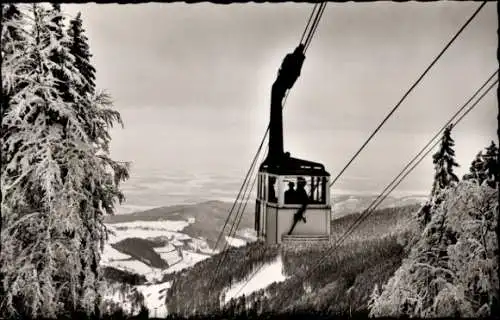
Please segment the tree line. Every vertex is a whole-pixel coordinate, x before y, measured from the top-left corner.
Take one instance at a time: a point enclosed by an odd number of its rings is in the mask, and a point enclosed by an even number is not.
[[[494,141],[477,155],[470,165],[469,170],[460,180],[453,170],[459,166],[455,159],[454,142],[451,136],[452,125],[443,132],[439,149],[433,156],[435,171],[434,181],[429,199],[416,216],[420,229],[417,236],[411,244],[409,255],[390,279],[382,286],[374,288],[369,305],[371,316],[438,318],[443,317],[466,317],[475,318],[490,317],[500,312],[498,265],[498,241],[496,232],[498,208],[499,170],[497,164],[499,150]]]

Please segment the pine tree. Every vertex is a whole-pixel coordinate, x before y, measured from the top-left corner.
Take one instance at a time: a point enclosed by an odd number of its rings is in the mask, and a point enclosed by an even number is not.
[[[89,51],[88,39],[84,36],[83,23],[79,12],[75,18],[71,19],[67,33],[69,40],[64,42],[69,52],[74,58],[74,65],[83,79],[80,83],[73,83],[73,87],[81,99],[76,105],[77,112],[82,118],[86,124],[84,128],[85,133],[91,143],[97,145],[101,145],[103,153],[108,153],[108,144],[110,138],[105,127],[103,128],[102,123],[98,124],[94,123],[92,119],[95,113],[102,113],[107,123],[109,123],[114,119],[119,121],[119,114],[108,108],[111,104],[109,97],[104,93],[95,94],[95,70],[90,61],[91,55]],[[84,269],[89,267],[91,272],[94,274],[95,280],[99,280],[98,263],[98,257],[94,255],[91,257],[81,257],[81,262]],[[88,237],[91,233],[92,227],[101,224],[98,219],[98,215],[92,214],[89,216],[82,217],[88,234]],[[87,238],[84,238],[81,244],[81,250],[84,251],[87,245]],[[97,102],[103,102],[104,109],[95,108]],[[82,291],[85,278],[84,273],[81,273],[80,278],[82,286]],[[96,195],[94,207],[99,204],[99,195]],[[87,191],[91,192],[92,184],[85,185]],[[96,305],[95,312],[98,313],[98,297]],[[104,136],[103,144],[98,140]],[[94,246],[93,251],[98,250]]]
[[[484,151],[480,151],[472,162],[468,173],[464,175],[463,180],[472,180],[481,185],[481,184],[486,183],[489,187],[495,188],[500,179],[499,176],[499,170],[497,167],[497,160],[498,148],[493,140],[490,145]]]
[[[81,13],[78,13],[75,18],[70,20],[70,24],[67,32],[69,36],[70,40],[69,48],[71,53],[75,58],[75,67],[79,70],[85,81],[81,87],[76,90],[82,95],[86,92],[91,93],[95,93],[95,68],[91,65],[90,60],[92,56],[89,49],[88,40],[85,35],[85,31],[83,28],[83,23],[81,17]]]
[[[440,191],[456,184],[459,180],[457,176],[453,173],[453,168],[459,166],[455,160],[454,141],[451,137],[452,124],[444,130],[439,150],[433,155],[433,163],[435,167],[435,172],[434,181],[431,194],[434,197],[438,195]]]
[[[432,218],[420,236],[418,241],[400,267],[384,286],[380,295],[374,295],[370,308],[371,315],[377,317],[381,316],[398,317],[405,316],[427,318],[452,317],[488,317],[493,315],[499,301],[498,290],[499,283],[498,270],[498,246],[495,233],[495,225],[497,224],[498,190],[469,181],[461,181],[456,187],[445,189],[442,195],[443,200],[439,206],[433,208]]]
[[[486,148],[485,153],[483,157],[484,161],[484,170],[485,178],[486,182],[490,187],[495,188],[500,181],[500,170],[498,167],[497,159],[499,150],[494,141],[491,141],[491,145]]]
[[[1,19],[1,43],[2,86],[0,98],[0,116],[2,120],[1,129],[1,138],[3,142],[8,135],[12,134],[15,128],[9,128],[3,120],[5,115],[11,108],[11,99],[28,83],[24,76],[26,66],[17,63],[21,56],[25,54],[27,45],[26,31],[24,29],[27,23],[24,16],[20,11],[18,5],[12,4],[0,4],[2,16]],[[5,168],[5,158],[2,158],[0,172],[3,172]],[[4,144],[2,142],[2,154],[5,154]]]
[[[6,316],[17,314],[27,317],[55,317],[67,311],[83,311],[87,313],[98,313],[99,295],[99,259],[107,234],[103,221],[103,215],[113,213],[116,200],[123,201],[123,196],[119,189],[119,183],[128,177],[128,165],[111,160],[109,156],[109,128],[116,122],[122,122],[118,113],[111,109],[112,105],[109,95],[102,93],[83,96],[73,89],[84,82],[70,62],[75,59],[67,50],[61,25],[61,13],[56,6],[49,10],[39,4],[32,4],[20,10],[23,23],[14,24],[18,31],[26,34],[26,49],[20,53],[16,52],[4,59],[4,41],[2,41],[2,70],[10,75],[2,80],[2,88],[6,88],[9,96],[8,108],[2,109],[2,168],[1,176],[2,192],[2,250],[0,254],[0,272],[3,277],[1,292],[5,293],[0,312]],[[23,86],[14,86],[12,79],[21,79]],[[67,81],[63,87],[61,79]],[[6,33],[2,27],[2,36]]]
[[[240,299],[241,299],[240,301],[241,307],[240,305],[240,310],[239,314],[243,314],[245,317],[247,313],[247,300],[245,294],[243,294]]]
[[[8,66],[15,67],[11,62],[17,55],[21,54],[26,46],[26,39],[24,34],[23,25],[27,22],[25,22],[17,5],[13,4],[0,4],[2,16],[1,21],[1,49],[2,66]],[[10,97],[18,91],[19,89],[20,80],[18,76],[21,73],[20,70],[10,69],[10,70],[2,68],[2,94],[0,98],[1,117],[3,117],[8,108]]]
[[[486,178],[485,167],[485,165],[482,151],[480,151],[476,156],[476,157],[472,162],[469,169],[469,173],[465,174],[463,177],[464,180],[471,180],[481,185]]]
[[[57,139],[59,128],[45,126],[51,119],[49,112],[55,113],[63,107],[61,101],[55,97],[54,82],[49,70],[51,63],[47,58],[47,51],[52,44],[47,27],[49,23],[47,13],[40,5],[32,5],[31,10],[31,25],[20,25],[19,30],[29,29],[26,51],[10,60],[2,60],[2,69],[25,79],[26,85],[17,92],[7,91],[11,95],[8,108],[2,119],[2,126],[6,133],[2,135],[3,140],[2,157],[5,161],[1,179],[3,189],[2,200],[2,238],[4,246],[1,255],[2,272],[5,277],[3,282],[6,299],[1,312],[11,313],[16,312],[35,317],[40,315],[55,316],[60,292],[54,284],[53,275],[58,266],[56,256],[64,254],[65,245],[59,242],[54,247],[53,232],[55,225],[61,221],[56,196],[60,191],[60,178],[56,165],[59,143]],[[23,234],[18,233],[23,229]]]
[[[79,70],[75,68],[75,58],[70,53],[68,35],[63,27],[64,21],[64,16],[61,10],[60,4],[54,3],[50,12],[52,13],[52,20],[50,25],[48,26],[49,30],[54,37],[54,41],[60,44],[56,47],[52,48],[49,55],[49,59],[54,62],[54,68],[52,72],[56,80],[56,86],[57,92],[62,98],[64,102],[71,103],[77,103],[78,95],[73,92],[75,86],[81,85],[82,80],[81,75],[77,78],[71,76],[75,74],[78,74]]]

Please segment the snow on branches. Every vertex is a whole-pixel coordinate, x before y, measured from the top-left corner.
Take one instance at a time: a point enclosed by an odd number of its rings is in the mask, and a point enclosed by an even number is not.
[[[113,213],[115,202],[124,200],[118,184],[128,177],[128,164],[114,161],[109,157],[110,127],[116,122],[121,123],[119,112],[112,110],[112,103],[108,94],[82,90],[87,81],[74,65],[75,59],[69,47],[71,42],[62,26],[63,16],[58,5],[53,5],[51,9],[40,4],[18,5],[2,5],[2,75],[2,144],[2,158],[0,182],[2,187],[2,248],[0,256],[1,295],[0,313],[7,316],[18,314],[33,317],[55,317],[68,310],[96,313],[96,307],[99,303],[99,259],[107,234],[103,222],[103,215]]]
[[[463,180],[470,180],[474,181],[479,184],[487,183],[490,187],[495,188],[500,180],[500,175],[497,163],[498,148],[493,140],[490,144],[484,151],[480,151],[472,162],[468,173],[464,175]]]
[[[403,261],[402,265],[384,287],[381,294],[374,292],[370,306],[370,316],[447,317],[451,316],[472,317],[482,317],[491,315],[491,307],[498,302],[497,288],[499,287],[497,256],[498,248],[495,227],[498,222],[496,215],[498,208],[498,190],[485,185],[479,185],[470,181],[461,181],[455,187],[449,188],[443,192],[443,201],[435,207],[430,221],[424,229],[420,239],[412,249],[408,258]]]
[[[444,130],[441,140],[441,143],[438,151],[433,156],[433,163],[435,167],[435,172],[434,181],[431,194],[435,197],[439,194],[440,191],[456,184],[459,180],[453,171],[453,168],[459,166],[455,160],[454,141],[451,136],[452,124]]]

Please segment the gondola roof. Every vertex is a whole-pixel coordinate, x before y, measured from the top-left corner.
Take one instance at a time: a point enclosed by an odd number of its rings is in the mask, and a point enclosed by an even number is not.
[[[324,165],[320,163],[301,159],[288,156],[286,156],[278,160],[267,159],[262,163],[259,169],[259,172],[263,172],[280,175],[294,175],[317,176],[331,176],[325,169]]]

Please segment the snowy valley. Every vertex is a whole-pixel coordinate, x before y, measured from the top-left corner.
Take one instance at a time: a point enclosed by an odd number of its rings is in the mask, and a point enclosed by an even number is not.
[[[137,313],[139,308],[132,309],[131,299],[136,299],[135,291],[143,295],[144,300],[143,304],[149,311],[151,316],[160,317],[168,314],[165,302],[166,292],[171,286],[170,276],[174,273],[189,268],[219,252],[223,244],[216,250],[214,246],[232,204],[228,202],[209,201],[194,205],[181,205],[156,208],[140,212],[107,217],[106,224],[111,233],[102,255],[101,265],[145,277],[140,284],[126,286],[114,284],[104,298],[123,306],[124,312]],[[273,282],[283,281],[287,278],[282,271],[283,265],[280,256],[268,263],[257,270],[252,270],[246,278],[224,289],[221,295],[221,305],[226,304],[232,298],[236,299],[267,287]],[[335,198],[333,209],[335,219],[357,212],[368,206],[375,196],[367,195],[340,195]],[[257,240],[253,226],[253,206],[249,206],[234,237],[225,236],[222,241],[232,247],[240,247]],[[415,196],[411,197],[389,197],[382,206],[387,208],[422,202],[423,197]]]

